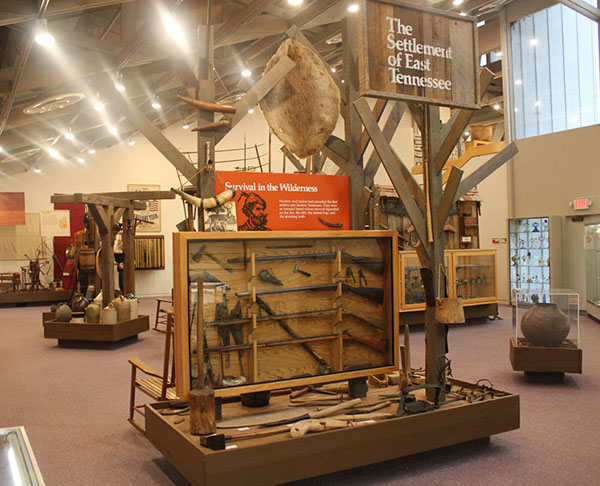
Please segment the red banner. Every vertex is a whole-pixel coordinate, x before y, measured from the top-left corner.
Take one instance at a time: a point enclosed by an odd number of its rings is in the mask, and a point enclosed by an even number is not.
[[[345,176],[337,176],[302,174],[257,173],[253,172],[217,172],[216,183],[216,192],[219,193],[228,188],[236,189],[236,206],[238,231],[265,231],[274,230],[285,231],[350,229],[349,186],[349,178]]]

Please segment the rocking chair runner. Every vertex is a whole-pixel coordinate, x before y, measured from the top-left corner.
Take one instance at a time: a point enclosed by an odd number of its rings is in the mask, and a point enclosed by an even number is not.
[[[174,354],[173,335],[173,311],[171,308],[167,313],[165,336],[165,342],[163,372],[162,375],[137,358],[131,358],[127,361],[132,364],[131,374],[129,421],[136,428],[145,434],[145,429],[133,419],[136,412],[144,416],[144,404],[135,405],[135,394],[137,389],[149,396],[156,401],[173,400],[177,398],[175,391]],[[137,377],[138,370],[149,377]],[[169,368],[171,368],[171,374],[169,374]]]

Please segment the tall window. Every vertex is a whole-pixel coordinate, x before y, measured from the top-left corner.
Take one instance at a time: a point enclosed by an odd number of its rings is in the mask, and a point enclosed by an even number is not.
[[[525,138],[599,123],[600,112],[599,97],[599,74],[598,23],[591,20],[563,5],[558,4],[519,20],[511,25],[512,75],[514,111],[513,116],[516,139]],[[598,1],[586,0],[595,7]]]

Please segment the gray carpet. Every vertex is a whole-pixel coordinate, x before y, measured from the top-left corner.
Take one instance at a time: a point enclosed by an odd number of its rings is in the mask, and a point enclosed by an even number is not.
[[[48,485],[186,485],[186,481],[143,436],[127,422],[130,369],[127,359],[135,355],[161,370],[163,335],[152,331],[141,334],[138,340],[131,340],[105,349],[59,348],[56,340],[43,339],[40,314],[46,307],[0,308],[0,427],[25,425],[43,475]],[[418,485],[511,484],[529,485],[548,484],[596,485],[600,483],[596,468],[600,455],[600,350],[600,324],[583,317],[581,321],[581,338],[584,355],[584,375],[567,375],[563,384],[527,383],[522,373],[512,372],[508,356],[508,340],[511,333],[510,308],[500,308],[504,320],[488,321],[452,328],[449,341],[454,376],[464,380],[490,379],[497,388],[521,395],[521,429],[495,436],[489,444],[472,443],[293,483],[299,485]],[[412,327],[413,367],[423,363],[424,335],[422,327]],[[141,304],[142,313],[153,315],[155,303],[154,299],[144,299]]]

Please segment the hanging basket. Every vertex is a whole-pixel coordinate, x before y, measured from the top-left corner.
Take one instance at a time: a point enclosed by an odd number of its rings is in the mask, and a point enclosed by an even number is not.
[[[466,321],[461,298],[437,298],[436,301],[435,313],[436,321],[442,324],[464,324]]]

